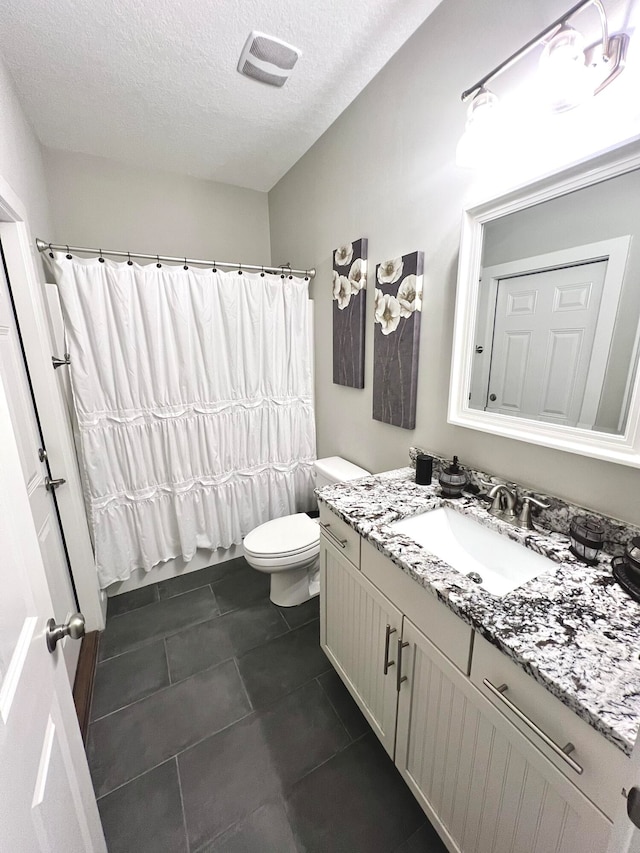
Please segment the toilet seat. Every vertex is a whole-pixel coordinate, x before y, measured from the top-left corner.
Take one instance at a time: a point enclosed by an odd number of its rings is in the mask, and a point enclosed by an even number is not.
[[[312,559],[319,551],[319,524],[305,513],[298,513],[269,521],[252,530],[245,538],[243,544],[245,555],[260,562],[265,568],[272,562],[289,566],[298,563],[304,563]]]

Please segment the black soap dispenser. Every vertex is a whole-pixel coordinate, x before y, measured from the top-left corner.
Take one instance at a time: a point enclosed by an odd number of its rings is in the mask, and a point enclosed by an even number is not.
[[[458,498],[462,496],[462,491],[466,484],[468,479],[465,470],[459,465],[457,456],[454,456],[452,464],[442,470],[439,480],[443,496],[447,498]]]

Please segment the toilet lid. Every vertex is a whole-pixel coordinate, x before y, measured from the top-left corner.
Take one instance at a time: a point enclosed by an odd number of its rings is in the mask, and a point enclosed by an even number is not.
[[[298,513],[266,522],[253,530],[245,537],[243,545],[245,551],[253,554],[275,556],[297,554],[314,548],[319,543],[319,524],[304,513]]]

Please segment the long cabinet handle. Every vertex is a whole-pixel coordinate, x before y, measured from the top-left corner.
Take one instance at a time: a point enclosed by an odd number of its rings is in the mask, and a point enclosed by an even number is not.
[[[325,534],[329,539],[332,543],[345,550],[348,543],[348,539],[339,539],[330,529],[330,524],[320,522],[320,526]]]
[[[384,663],[383,671],[386,676],[390,667],[395,665],[395,661],[389,661],[389,654],[390,640],[391,634],[395,633],[397,629],[392,628],[390,624],[386,624],[385,640]]]
[[[403,642],[403,641],[400,637],[397,642],[397,669],[396,678],[397,676],[396,687],[397,691],[400,692],[401,686],[402,683],[407,680],[407,676],[402,676],[402,653],[403,649],[410,645],[408,641]]]
[[[508,684],[503,684],[497,687],[487,679],[483,679],[484,686],[514,713],[517,718],[539,737],[543,740],[544,743],[574,770],[579,775],[583,774],[583,769],[569,754],[575,751],[575,746],[569,741],[563,748],[554,741],[534,722],[525,715],[505,694],[508,689]]]

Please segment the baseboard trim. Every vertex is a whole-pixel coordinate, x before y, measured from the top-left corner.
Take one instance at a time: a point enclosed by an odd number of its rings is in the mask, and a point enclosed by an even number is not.
[[[73,689],[73,696],[83,741],[86,745],[86,740],[90,717],[93,689],[98,652],[99,632],[95,631],[85,635],[81,642],[81,646]]]

